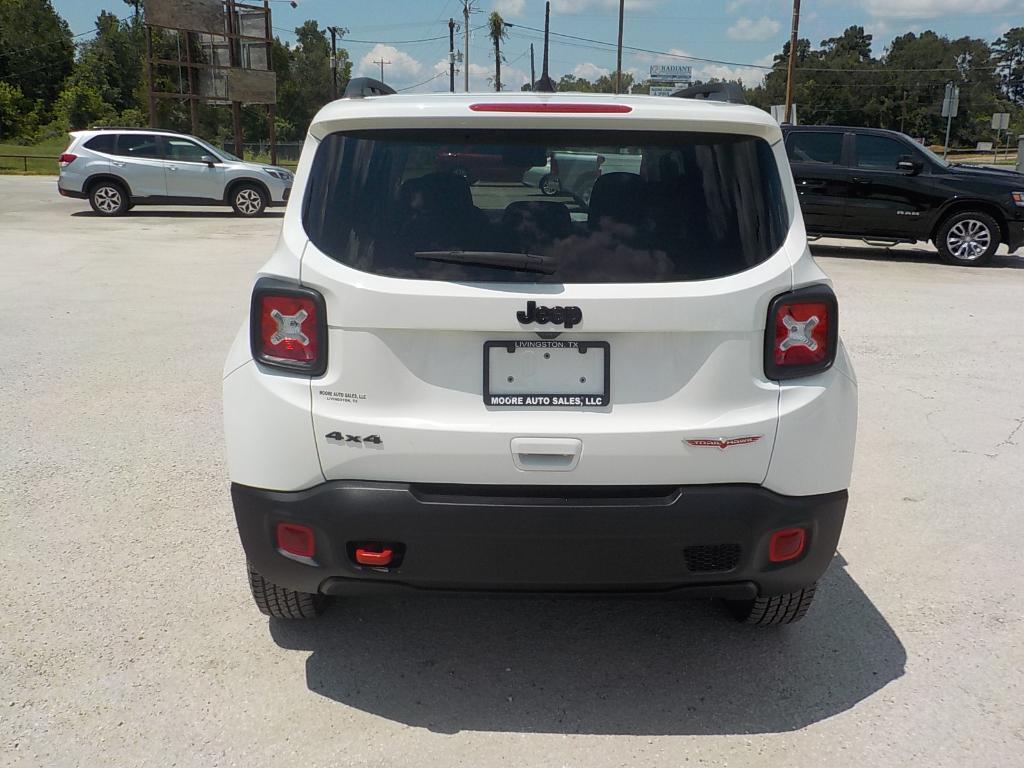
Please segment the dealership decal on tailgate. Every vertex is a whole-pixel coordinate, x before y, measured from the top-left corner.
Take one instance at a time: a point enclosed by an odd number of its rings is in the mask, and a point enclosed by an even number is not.
[[[483,392],[485,405],[497,407],[602,407],[610,404],[610,350],[607,341],[556,341],[511,340],[486,342],[484,346],[483,375]]]

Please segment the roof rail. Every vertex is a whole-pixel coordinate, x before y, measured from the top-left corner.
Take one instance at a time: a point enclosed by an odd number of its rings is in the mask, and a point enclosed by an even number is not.
[[[371,96],[396,95],[396,91],[392,88],[379,80],[367,77],[350,79],[342,98],[363,98]]]
[[[150,128],[146,127],[130,126],[98,125],[94,125],[85,130],[108,130],[131,131],[141,131],[153,133],[180,134],[183,132],[170,129]]]
[[[718,101],[737,104],[747,104],[741,84],[730,82],[714,82],[688,88],[672,93],[671,97]]]

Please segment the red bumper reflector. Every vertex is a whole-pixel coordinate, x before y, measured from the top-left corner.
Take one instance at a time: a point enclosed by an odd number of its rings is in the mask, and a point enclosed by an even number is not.
[[[546,102],[500,103],[477,103],[469,105],[472,111],[483,112],[553,113],[564,114],[623,114],[632,112],[632,107],[620,104],[595,104],[564,102]]]
[[[310,527],[304,525],[289,523],[278,523],[276,530],[277,545],[279,549],[297,557],[312,558],[315,552],[315,539],[313,531]]]
[[[358,564],[372,566],[386,566],[391,563],[394,555],[393,549],[389,547],[384,547],[378,550],[361,547],[355,548],[355,559]]]
[[[799,528],[779,530],[772,534],[769,545],[769,560],[774,563],[790,561],[798,557],[803,553],[806,543],[806,530]]]

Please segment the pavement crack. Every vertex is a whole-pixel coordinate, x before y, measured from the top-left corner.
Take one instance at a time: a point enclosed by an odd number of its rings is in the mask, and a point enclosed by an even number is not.
[[[1016,425],[1005,439],[994,447],[998,448],[1005,445],[1018,445],[1014,442],[1014,438],[1024,425],[1024,417],[1015,419]]]

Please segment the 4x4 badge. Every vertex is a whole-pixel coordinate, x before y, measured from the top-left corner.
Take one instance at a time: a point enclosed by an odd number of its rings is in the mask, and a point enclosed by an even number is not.
[[[709,439],[687,439],[685,442],[692,446],[699,447],[715,447],[721,450],[738,445],[750,444],[758,441],[764,436],[758,435],[756,436],[749,436],[726,439],[725,438]]]
[[[527,304],[526,310],[517,312],[517,319],[522,324],[537,323],[542,325],[549,323],[557,325],[563,325],[567,330],[580,323],[583,317],[581,308],[577,306],[556,306],[552,307],[540,306],[534,301],[530,300]]]

